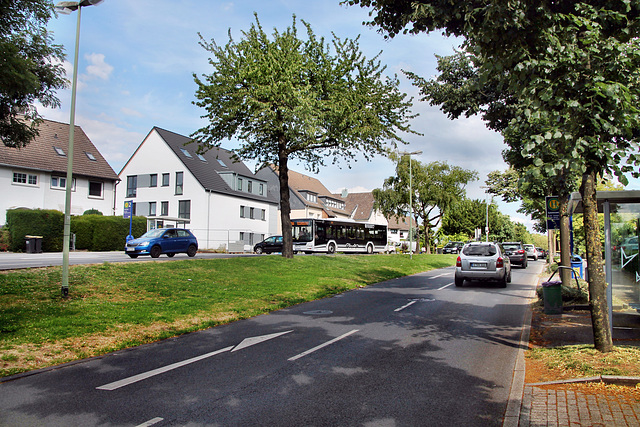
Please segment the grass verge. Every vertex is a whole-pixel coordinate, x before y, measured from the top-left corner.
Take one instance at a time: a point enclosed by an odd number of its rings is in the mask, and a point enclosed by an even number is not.
[[[287,259],[275,255],[269,256],[212,260],[190,260],[166,262],[122,263],[69,267],[70,298],[60,298],[61,267],[13,271],[0,274],[0,377],[97,355],[178,335],[250,317],[394,278],[451,265],[456,261],[454,255],[415,255],[411,261],[408,256],[388,255],[356,256],[304,256]]]

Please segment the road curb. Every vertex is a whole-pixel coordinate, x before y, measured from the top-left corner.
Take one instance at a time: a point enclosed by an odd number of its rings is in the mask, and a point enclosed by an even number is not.
[[[557,385],[568,384],[591,383],[602,383],[614,385],[637,386],[640,382],[640,377],[617,376],[603,375],[598,376],[552,381],[526,384],[529,386],[534,386]]]

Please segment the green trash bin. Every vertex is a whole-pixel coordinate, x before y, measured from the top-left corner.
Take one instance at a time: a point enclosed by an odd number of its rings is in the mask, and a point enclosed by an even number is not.
[[[549,281],[542,283],[543,292],[544,308],[544,314],[562,314],[563,309],[562,296],[562,281]]]

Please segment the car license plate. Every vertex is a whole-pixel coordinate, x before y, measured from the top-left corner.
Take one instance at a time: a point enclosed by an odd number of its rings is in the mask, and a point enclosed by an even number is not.
[[[471,267],[474,268],[486,268],[487,264],[485,263],[471,263]]]
[[[129,251],[135,251],[135,248],[133,247],[126,247],[126,249],[124,250]]]

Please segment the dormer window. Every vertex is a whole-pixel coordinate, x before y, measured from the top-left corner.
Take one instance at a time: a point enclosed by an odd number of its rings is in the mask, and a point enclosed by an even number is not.
[[[56,153],[60,156],[66,157],[66,154],[63,149],[59,147],[53,146],[54,149]]]
[[[93,161],[97,161],[96,157],[91,153],[87,152],[85,152],[85,154],[89,160]]]
[[[181,151],[186,157],[191,158],[192,158],[192,156],[189,151],[184,148],[180,148]]]
[[[196,153],[197,157],[202,161],[205,162],[207,161],[204,157],[203,155],[198,153],[197,155]]]
[[[217,160],[218,162],[221,166],[226,168],[227,166],[224,162],[223,160],[218,158]]]

